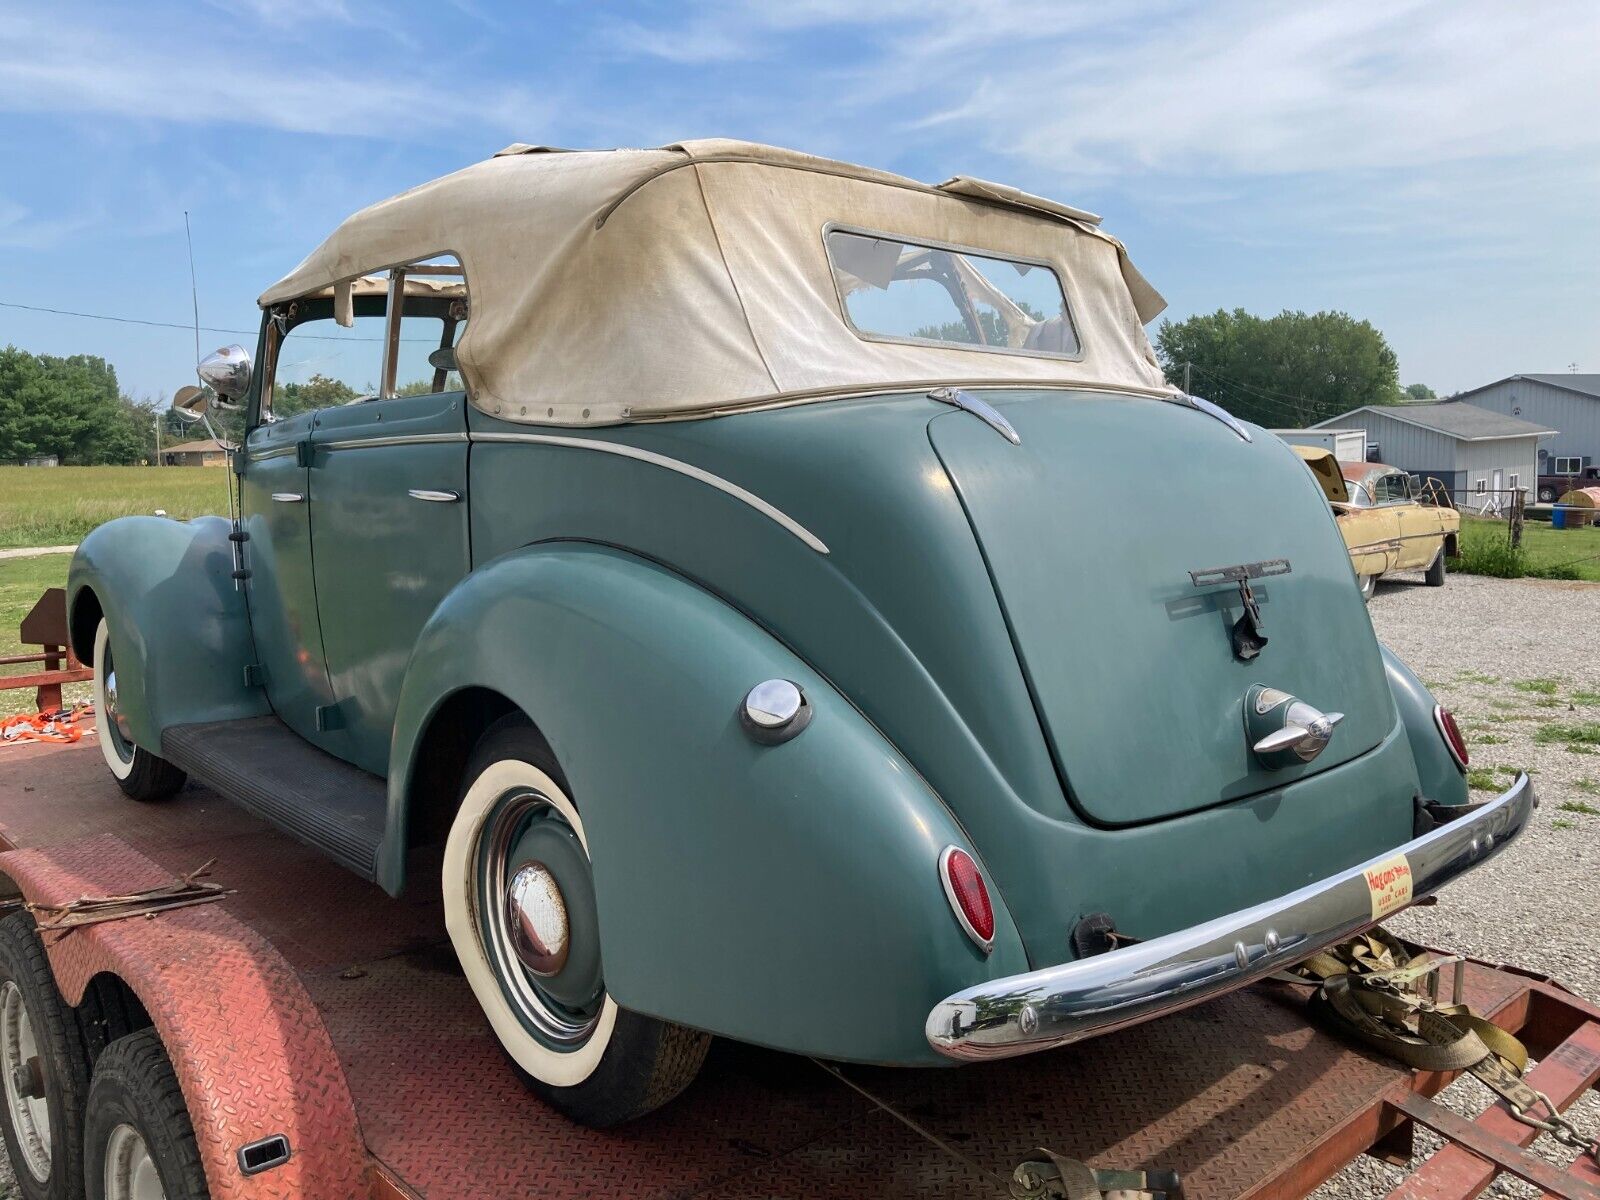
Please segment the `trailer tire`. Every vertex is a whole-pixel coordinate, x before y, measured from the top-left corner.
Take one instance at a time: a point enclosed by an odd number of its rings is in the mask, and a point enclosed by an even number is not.
[[[89,1200],[129,1200],[149,1193],[137,1188],[140,1181],[158,1180],[164,1200],[209,1200],[209,1191],[193,1129],[179,1083],[156,1030],[148,1028],[113,1042],[97,1062],[89,1090],[85,1135],[85,1194]]]
[[[460,806],[446,843],[442,877],[447,928],[464,972],[501,1045],[526,1086],[571,1119],[597,1129],[623,1124],[667,1103],[693,1081],[708,1051],[710,1035],[620,1008],[605,990],[584,827],[559,766],[535,728],[518,714],[498,721],[484,734],[467,767]],[[511,884],[533,869],[541,871],[559,900],[559,932],[549,940],[561,948],[546,970],[531,967],[504,915],[517,891]]]
[[[83,1132],[89,1065],[76,1014],[60,994],[31,915],[23,911],[0,920],[0,1069],[5,1111],[0,1127],[22,1200],[71,1200],[83,1194]],[[27,1082],[13,1074],[18,1067],[33,1076]],[[43,1093],[36,1097],[22,1094],[36,1089]]]
[[[1447,570],[1445,550],[1442,546],[1435,559],[1425,571],[1425,582],[1428,587],[1443,587],[1446,581]]]
[[[126,795],[138,801],[152,801],[166,798],[180,790],[186,782],[186,773],[176,766],[132,742],[118,724],[118,698],[107,622],[103,618],[97,627],[94,646],[93,690],[97,739],[108,767]]]

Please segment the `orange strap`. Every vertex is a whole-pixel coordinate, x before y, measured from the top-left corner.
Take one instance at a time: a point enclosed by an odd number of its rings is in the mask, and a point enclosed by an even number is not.
[[[36,741],[69,744],[79,741],[84,734],[79,719],[91,706],[79,704],[67,709],[44,713],[26,714],[0,719],[0,744],[20,741]]]

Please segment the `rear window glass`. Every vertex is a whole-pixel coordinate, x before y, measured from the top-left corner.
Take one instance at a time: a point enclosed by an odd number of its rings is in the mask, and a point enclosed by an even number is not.
[[[968,250],[839,229],[825,233],[826,248],[847,319],[856,333],[867,338],[995,352],[1078,357],[1080,348],[1060,281],[1053,268],[1039,263],[1001,258]]]

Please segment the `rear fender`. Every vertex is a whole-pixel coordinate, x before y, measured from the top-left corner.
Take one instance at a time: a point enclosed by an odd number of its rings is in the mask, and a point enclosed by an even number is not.
[[[148,749],[159,749],[161,730],[174,725],[260,716],[269,711],[263,690],[245,685],[245,668],[255,660],[245,599],[234,583],[228,520],[206,516],[184,523],[162,517],[122,517],[95,528],[78,546],[68,574],[68,615],[77,653],[86,663],[92,656],[96,604],[108,623],[124,713],[133,742]]]
[[[994,952],[986,959],[961,931],[942,892],[936,862],[947,844],[972,847],[950,812],[898,752],[818,674],[739,611],[667,569],[616,550],[578,543],[551,543],[511,553],[478,570],[446,598],[419,638],[399,701],[380,883],[396,891],[403,875],[409,784],[427,719],[451,694],[465,688],[490,688],[516,703],[545,736],[569,782],[591,847],[609,991],[626,1008],[747,1041],[845,1059],[913,1063],[937,1062],[921,1031],[927,1009],[956,987],[1027,968],[1021,941],[991,881],[997,926]],[[743,731],[735,713],[749,687],[777,676],[801,685],[815,710],[809,727],[781,746],[760,746]]]
[[[1379,644],[1386,674],[1408,738],[1424,799],[1431,803],[1446,806],[1463,805],[1469,803],[1469,791],[1465,778],[1446,745],[1433,715],[1438,701],[1409,667],[1385,645]]]

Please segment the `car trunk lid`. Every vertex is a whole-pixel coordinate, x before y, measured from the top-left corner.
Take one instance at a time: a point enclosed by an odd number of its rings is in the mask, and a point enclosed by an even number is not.
[[[1327,500],[1301,461],[1277,438],[1258,430],[1247,443],[1220,420],[1165,401],[1127,396],[986,392],[1022,440],[1016,446],[974,415],[951,411],[930,421],[929,436],[957,491],[982,549],[1058,771],[1075,808],[1093,824],[1126,825],[1164,819],[1275,788],[1348,761],[1376,747],[1393,725],[1394,713],[1375,639]],[[1256,760],[1246,741],[1243,701],[1256,683],[1283,690],[1326,712],[1346,714],[1326,749],[1312,762],[1272,771]],[[1252,581],[1267,645],[1250,661],[1237,657],[1230,631],[1244,609],[1235,583],[1195,584],[1189,572],[1288,559],[1288,573]]]

